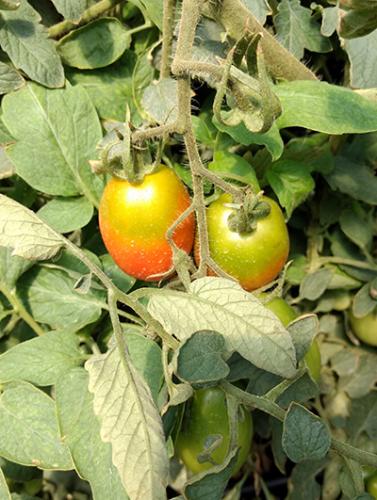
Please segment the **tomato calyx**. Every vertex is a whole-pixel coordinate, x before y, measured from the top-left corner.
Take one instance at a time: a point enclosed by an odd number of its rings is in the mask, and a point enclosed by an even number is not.
[[[268,202],[260,200],[264,192],[260,192],[256,194],[250,191],[246,194],[242,204],[228,204],[235,209],[229,216],[227,221],[229,229],[233,232],[236,232],[240,234],[245,233],[250,233],[256,230],[258,221],[264,218],[270,214],[271,208]]]

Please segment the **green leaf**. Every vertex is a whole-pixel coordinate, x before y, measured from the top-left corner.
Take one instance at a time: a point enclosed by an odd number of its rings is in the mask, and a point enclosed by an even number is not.
[[[319,324],[317,316],[313,314],[308,314],[301,317],[294,321],[289,325],[287,329],[291,336],[295,347],[297,361],[300,361],[308,351],[313,341],[319,330]]]
[[[134,52],[126,50],[122,57],[116,62],[106,68],[89,71],[82,71],[71,68],[67,68],[66,72],[68,80],[74,85],[80,84],[86,90],[101,118],[119,121],[124,121],[125,117],[126,105],[130,107],[132,117],[134,116],[136,108],[133,96],[132,81],[135,68],[135,64],[140,68],[144,60],[136,60]],[[137,86],[141,90],[149,84],[153,77],[153,69],[148,61],[145,60],[144,73],[145,80],[138,79]]]
[[[0,397],[0,456],[17,463],[25,465],[34,466],[44,469],[71,470],[73,466],[69,451],[59,433],[55,403],[48,395],[26,382],[13,382],[5,386]]]
[[[13,288],[18,278],[27,270],[33,265],[33,262],[17,256],[18,255],[12,255],[10,248],[0,247],[0,270],[1,282],[2,286],[6,286],[10,290]]]
[[[373,283],[367,283],[362,287],[361,287],[354,297],[352,306],[352,310],[353,314],[357,317],[362,317],[367,315],[371,313],[377,306],[377,300],[372,298],[370,292],[371,287]]]
[[[177,120],[178,110],[177,82],[171,78],[166,78],[155,83],[151,83],[144,91],[142,99],[142,103],[144,110],[148,115],[152,121],[161,124],[169,124],[173,123]]]
[[[225,378],[229,372],[229,368],[224,359],[225,349],[225,341],[222,335],[212,331],[202,330],[195,333],[184,342],[181,345],[177,354],[177,368],[176,373],[181,380],[194,384],[198,384],[210,382],[216,382]]]
[[[62,330],[66,329],[77,331],[86,325],[98,320],[101,314],[101,309],[104,304],[104,291],[91,289],[86,294],[78,293],[74,288],[76,281],[67,273],[58,269],[38,268],[36,266],[25,275],[18,285],[17,291],[20,297],[30,310],[34,318],[39,322],[48,324],[54,329]]]
[[[0,382],[2,383],[14,380],[21,380],[28,381],[37,385],[44,386],[52,385],[56,383],[64,373],[81,364],[84,359],[84,355],[79,349],[80,338],[72,332],[67,331],[65,332],[47,332],[41,337],[35,338],[21,343],[13,347],[0,356]]]
[[[344,38],[348,39],[353,38],[362,37],[369,34],[377,28],[377,18],[376,5],[371,8],[363,10],[351,10],[341,17],[339,35]]]
[[[237,283],[221,278],[213,278],[207,277],[195,281],[191,285],[188,293],[171,290],[153,290],[149,301],[148,308],[150,312],[164,327],[168,332],[175,335],[181,340],[188,338],[197,330],[209,330],[216,331],[224,336],[227,351],[232,352],[237,351],[246,359],[258,367],[276,374],[288,377],[292,376],[296,370],[295,350],[291,339],[287,331],[273,313],[265,308],[252,294],[245,292]]]
[[[331,269],[326,268],[322,268],[309,274],[306,274],[300,285],[300,297],[305,298],[311,300],[317,300],[324,292],[327,288],[331,280],[332,276]]]
[[[0,194],[0,245],[3,246],[13,248],[12,256],[15,255],[26,259],[39,260],[49,259],[56,255],[63,245],[63,240],[47,226],[30,210],[15,201]]]
[[[305,500],[318,500],[321,495],[321,486],[316,479],[316,475],[319,474],[326,464],[323,460],[310,460],[296,465],[292,472],[289,482],[290,493],[288,499],[291,500],[301,500],[305,498]],[[336,481],[338,481],[338,477],[336,477]]]
[[[329,37],[334,33],[338,26],[339,16],[340,10],[338,6],[333,7],[327,7],[322,10],[322,18],[321,31],[322,35]]]
[[[208,163],[208,169],[214,171],[219,174],[223,174],[227,178],[240,181],[251,186],[255,193],[260,192],[260,187],[254,168],[247,160],[240,156],[226,151],[215,151],[212,162]]]
[[[350,40],[345,40],[344,46],[350,61],[350,85],[355,88],[360,88],[365,89],[377,87],[377,74],[373,69],[377,64],[377,30],[375,30],[368,35]]]
[[[61,56],[64,63],[70,66],[81,69],[92,69],[105,67],[111,64],[121,57],[130,44],[131,39],[127,31],[120,21],[114,18],[106,18],[104,17],[91,22],[82,27],[72,31],[58,41],[57,47],[58,52]]]
[[[377,179],[372,169],[366,164],[345,156],[341,155],[336,157],[335,168],[331,173],[325,176],[325,178],[333,190],[338,190],[343,193],[347,194],[356,199],[372,205],[377,205]]]
[[[207,472],[194,475],[192,479],[189,479],[185,486],[184,493],[185,491],[185,497],[189,500],[197,500],[201,499],[212,500],[217,500],[223,497],[224,491],[234,469],[236,458],[237,450],[233,450],[228,456],[224,462],[224,464],[218,465],[212,468]]]
[[[280,160],[271,165],[267,170],[266,175],[268,181],[278,198],[280,203],[286,210],[289,219],[295,208],[305,201],[305,200],[314,189],[315,185],[313,178],[306,169],[304,164],[290,160]]]
[[[146,14],[147,17],[162,31],[163,7],[163,0],[131,0],[131,4],[132,3],[139,7],[142,12]]]
[[[218,130],[228,134],[237,142],[247,146],[253,144],[264,145],[270,153],[273,160],[277,160],[282,154],[284,150],[284,144],[282,140],[278,129],[275,124],[271,127],[269,131],[264,133],[253,133],[249,131],[243,123],[241,123],[235,126],[231,126],[223,124],[214,119],[212,120]]]
[[[242,0],[242,2],[252,15],[256,17],[261,24],[264,25],[267,15],[271,14],[271,8],[267,0]]]
[[[88,224],[94,214],[93,206],[87,198],[83,197],[76,197],[74,198],[56,198],[50,201],[39,210],[37,214],[40,218],[56,231],[62,233],[67,233],[81,228]]]
[[[353,374],[342,378],[342,389],[352,398],[359,398],[368,394],[374,387],[377,382],[377,371],[376,354],[370,353],[365,353],[360,356],[358,368]]]
[[[2,62],[0,62],[0,94],[5,94],[16,90],[22,87],[25,83],[25,81],[19,72],[9,65]]]
[[[347,422],[346,429],[349,436],[356,438],[364,432],[367,434],[369,439],[373,440],[377,440],[377,392],[372,391],[364,397],[351,400],[351,408]]]
[[[93,356],[87,362],[85,367],[89,373],[89,391],[94,394],[94,411],[101,423],[101,437],[104,442],[110,442],[112,446],[112,459],[119,472],[123,484],[130,498],[165,498],[169,471],[167,454],[161,419],[147,384],[129,362],[125,363],[121,358],[117,347],[111,347],[107,353]]]
[[[303,57],[305,48],[313,52],[329,52],[332,47],[330,41],[322,36],[320,32],[320,26],[316,19],[312,14],[310,8],[302,7],[299,0],[282,0],[278,6],[278,13],[273,20],[276,28],[278,41],[299,59]]]
[[[29,84],[22,90],[5,96],[3,100],[3,121],[17,142],[6,151],[15,165],[17,174],[35,189],[48,194],[66,196],[85,195],[93,204],[97,206],[103,182],[91,172],[88,160],[96,158],[96,145],[102,137],[101,126],[93,105],[84,90],[78,86],[59,90],[48,90],[36,85]]]
[[[284,451],[291,460],[296,463],[311,460],[316,460],[324,458],[330,448],[331,438],[329,431],[325,423],[318,417],[313,414],[304,407],[293,402],[290,406],[286,414],[283,425],[283,431],[282,442]]]
[[[136,279],[128,275],[120,269],[109,254],[105,254],[100,257],[100,259],[104,271],[107,275],[117,287],[126,293],[132,288],[136,281]]]
[[[88,374],[81,368],[76,368],[64,374],[56,384],[56,401],[59,424],[65,443],[69,449],[77,471],[80,476],[89,482],[94,498],[102,499],[107,498],[110,491],[113,498],[119,500],[127,500],[128,497],[120,480],[118,472],[112,462],[110,444],[102,441],[100,435],[100,424],[93,411],[93,397],[88,390]]]
[[[151,391],[154,401],[157,402],[159,393],[163,382],[163,375],[162,356],[161,349],[156,342],[138,333],[133,332],[131,326],[126,326],[124,329],[126,343],[128,348],[133,365],[147,383]]]
[[[339,220],[340,226],[342,230],[350,240],[362,249],[366,250],[371,246],[373,235],[373,223],[370,217],[368,219],[367,215],[360,206],[353,204],[352,207],[345,208],[342,212]]]
[[[10,492],[8,488],[8,485],[2,470],[0,468],[0,498],[2,498],[4,500],[11,500],[11,497]]]
[[[41,17],[28,3],[26,0],[20,0],[20,7],[16,10],[2,11],[0,18],[0,43],[3,50],[6,51],[15,67],[23,70],[31,79],[48,87],[62,87],[64,84],[64,71],[53,41],[48,38],[47,31],[45,27],[40,24]]]
[[[51,0],[57,10],[65,19],[72,20],[78,20],[85,9],[87,8],[88,0]]]
[[[281,116],[276,120],[279,128],[298,126],[329,134],[358,133],[364,133],[377,130],[377,105],[349,89],[318,81],[292,81],[277,85],[274,89],[281,103],[283,111]]]

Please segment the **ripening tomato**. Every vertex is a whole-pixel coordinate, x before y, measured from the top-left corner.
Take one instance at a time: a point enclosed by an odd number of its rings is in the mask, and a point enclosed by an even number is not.
[[[275,297],[263,305],[273,312],[280,320],[284,326],[286,326],[298,317],[294,309],[283,299],[279,297]],[[321,357],[318,343],[316,339],[314,339],[309,349],[304,358],[312,378],[318,383],[320,379],[321,365]],[[265,297],[265,294],[260,294],[259,298]]]
[[[172,251],[166,237],[167,231],[182,213],[191,203],[189,195],[185,187],[173,170],[161,165],[156,171],[145,176],[142,182],[133,184],[125,180],[113,177],[106,186],[99,206],[99,225],[101,234],[107,250],[121,269],[128,274],[142,280],[149,281],[157,281],[172,268]],[[190,214],[177,228],[174,234],[174,240],[178,247],[189,253],[192,248],[194,238],[195,224],[194,215]]]
[[[183,462],[189,470],[195,474],[207,470],[213,466],[223,462],[228,452],[230,441],[229,424],[225,392],[221,388],[213,387],[196,390],[186,409],[181,428],[175,443],[176,454]],[[233,473],[237,473],[246,460],[250,449],[253,432],[251,413],[240,404],[238,416],[238,446],[240,447]],[[197,459],[204,451],[210,442],[211,438],[215,439],[220,436],[223,440],[210,455],[213,462],[209,461],[203,462]]]
[[[364,317],[359,318],[355,317],[350,311],[349,318],[352,329],[355,334],[360,340],[369,345],[373,346],[377,346],[377,309],[376,309]]]
[[[244,289],[250,291],[258,288],[272,281],[282,269],[287,259],[289,250],[289,236],[282,212],[276,202],[265,196],[261,197],[261,201],[267,202],[271,210],[267,216],[258,220],[256,229],[248,233],[239,233],[230,229],[228,225],[228,218],[235,209],[227,205],[233,201],[231,195],[224,193],[207,208],[207,222],[210,254],[214,261],[228,274],[236,279]],[[199,246],[197,241],[195,249],[195,261],[199,262]]]

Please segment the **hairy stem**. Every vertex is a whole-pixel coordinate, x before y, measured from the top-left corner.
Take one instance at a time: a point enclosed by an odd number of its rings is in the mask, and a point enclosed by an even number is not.
[[[83,12],[79,20],[75,21],[67,20],[62,21],[52,26],[48,30],[48,34],[50,38],[59,38],[70,31],[70,30],[86,24],[95,19],[118,4],[122,3],[125,0],[102,0],[90,7]]]
[[[164,0],[163,5],[163,32],[162,53],[161,60],[160,79],[166,78],[170,76],[170,61],[172,45],[173,38],[174,24],[174,16],[175,10],[176,0]]]

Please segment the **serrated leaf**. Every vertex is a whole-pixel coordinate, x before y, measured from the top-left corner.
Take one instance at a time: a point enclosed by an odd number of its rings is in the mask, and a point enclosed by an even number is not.
[[[94,394],[94,411],[101,423],[101,440],[112,443],[112,459],[119,472],[123,484],[131,500],[144,500],[148,498],[164,499],[166,495],[166,488],[168,476],[168,460],[161,419],[155,406],[149,389],[145,382],[135,369],[129,363],[125,365],[116,347],[112,347],[106,354],[97,355],[88,360],[85,367],[89,373],[89,391]]]
[[[313,190],[315,186],[315,182],[310,174],[301,163],[290,160],[280,160],[267,169],[266,176],[268,181],[278,198],[280,204],[286,209],[288,219],[292,214],[293,210],[298,206],[305,201],[305,200]]]
[[[40,260],[48,259],[54,256],[60,250],[64,243],[55,232],[46,225],[30,210],[13,200],[5,196],[0,194],[0,245],[13,248],[12,255],[16,255],[25,259]]]
[[[3,121],[17,142],[7,149],[7,153],[15,165],[17,174],[35,189],[51,195],[70,196],[85,195],[92,204],[96,206],[103,188],[103,181],[91,172],[88,160],[96,158],[96,145],[102,137],[101,126],[93,105],[83,88],[76,86],[61,90],[51,90],[29,83],[24,89],[5,96],[2,103],[3,109]]]
[[[279,128],[298,126],[328,134],[361,133],[371,132],[377,130],[377,105],[349,89],[319,81],[302,81],[283,82],[273,88],[281,103],[283,111],[281,116],[276,120]]]
[[[294,462],[299,462],[322,459],[327,453],[330,447],[331,441],[331,437],[328,429],[326,425],[321,419],[310,412],[304,407],[293,402],[290,406],[284,419],[282,440],[283,448],[288,457]]]
[[[223,358],[225,347],[225,341],[223,337],[216,332],[208,331],[205,330],[196,332],[183,343],[181,345],[177,357],[177,375],[183,380],[192,383],[214,382],[226,378],[229,372],[229,368]]]
[[[69,452],[59,433],[54,401],[46,394],[33,386],[25,382],[13,382],[5,386],[0,397],[0,456],[17,463],[45,469],[72,470],[73,466]]]
[[[112,462],[111,455],[111,445],[102,441],[100,437],[100,424],[93,411],[93,397],[88,390],[88,374],[81,368],[76,368],[64,374],[56,384],[56,401],[58,418],[61,431],[64,436],[64,441],[69,449],[77,471],[80,476],[89,482],[95,500],[107,498],[110,491],[112,497],[117,500],[127,500],[128,498],[120,479],[118,472]]]
[[[299,59],[303,58],[305,48],[314,52],[327,52],[331,50],[331,44],[329,40],[321,35],[320,30],[320,25],[312,15],[311,10],[301,5],[299,0],[282,0],[278,6],[278,14],[275,16],[274,21],[277,33],[277,38],[281,44]]]
[[[130,44],[131,39],[127,31],[120,21],[115,18],[107,18],[103,17],[89,23],[82,27],[72,31],[58,41],[57,48],[59,53],[64,63],[70,66],[81,69],[92,69],[105,67],[111,64],[121,57]]]
[[[39,322],[48,324],[54,329],[69,329],[73,331],[77,331],[89,324],[99,319],[105,300],[105,291],[92,288],[86,294],[75,292],[75,285],[77,280],[65,272],[59,269],[55,269],[43,268],[35,266],[19,282],[17,288],[17,292],[22,301],[26,304],[34,318]]]
[[[74,20],[78,20],[83,12],[86,8],[89,0],[51,0],[57,10],[65,19]]]
[[[377,87],[377,74],[373,69],[377,64],[377,29],[365,36],[349,40],[345,40],[344,46],[350,61],[350,85],[355,88],[360,88],[365,89]]]
[[[144,110],[150,117],[155,122],[162,124],[174,123],[177,119],[178,108],[177,81],[170,78],[166,78],[156,83],[150,84],[144,91],[142,99],[142,103]]]
[[[64,84],[64,70],[52,40],[48,39],[47,31],[45,27],[40,23],[41,19],[40,15],[30,6],[26,0],[20,0],[20,7],[16,10],[2,11],[0,18],[0,43],[3,50],[7,52],[13,64],[18,68],[23,70],[31,79],[48,87],[62,87]]]
[[[67,233],[81,228],[88,224],[92,217],[94,211],[92,203],[85,197],[71,197],[67,198],[56,198],[50,201],[37,212],[38,216],[57,232],[63,233]]]
[[[237,351],[245,358],[261,368],[273,373],[289,377],[295,373],[295,355],[293,343],[287,331],[273,313],[265,309],[259,301],[251,294],[244,291],[237,283],[221,278],[202,278],[192,283],[188,293],[169,290],[155,290],[150,298],[148,309],[155,318],[160,321],[168,332],[177,336],[181,340],[188,338],[197,330],[212,330],[221,333],[225,339],[226,347],[229,352]]]
[[[8,350],[0,356],[0,384],[14,380],[21,380],[28,381],[37,385],[44,386],[52,385],[59,380],[61,376],[72,368],[81,364],[85,358],[83,354],[79,349],[80,338],[73,333],[68,332],[47,332],[42,336],[20,343]]]
[[[16,90],[22,87],[25,83],[25,81],[18,71],[13,68],[9,65],[2,62],[0,62],[0,94],[5,94]]]

